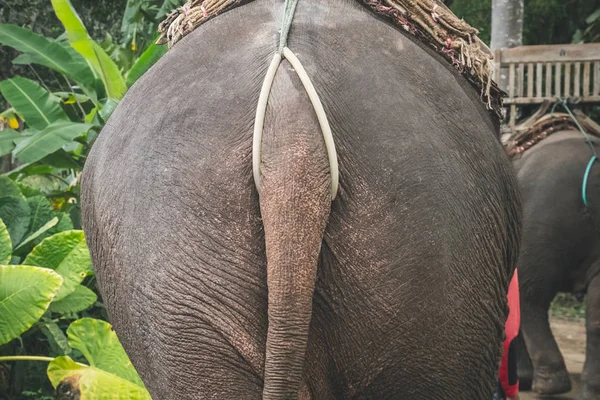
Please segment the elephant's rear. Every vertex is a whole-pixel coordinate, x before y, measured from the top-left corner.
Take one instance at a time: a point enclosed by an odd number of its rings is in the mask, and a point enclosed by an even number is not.
[[[320,95],[331,124],[339,157],[340,188],[326,225],[318,259],[316,285],[302,380],[302,395],[318,399],[374,398],[389,399],[491,398],[506,314],[506,290],[518,247],[519,203],[512,171],[495,136],[495,127],[475,92],[454,71],[398,32],[353,3],[325,1],[299,4],[288,46],[299,55]],[[130,91],[96,144],[85,171],[83,194],[85,225],[102,293],[117,333],[153,396],[160,399],[261,398],[268,326],[265,235],[251,169],[252,124],[260,87],[271,55],[278,20],[270,1],[261,1],[227,12],[182,41]],[[315,165],[328,165],[323,152],[314,152]],[[287,244],[295,246],[293,233],[280,231]],[[317,129],[310,140],[321,140]],[[297,93],[287,86],[290,100]],[[271,154],[287,154],[283,147]],[[304,89],[293,80],[298,93]],[[314,15],[331,15],[329,20]]]
[[[595,260],[599,259],[597,233],[600,228],[600,173],[597,162],[589,163],[594,153],[600,151],[600,140],[591,136],[590,143],[596,150],[592,150],[586,142],[586,138],[576,129],[557,132],[525,152],[522,157],[515,159],[514,163],[524,201],[523,250],[518,264],[522,270],[521,289],[524,293],[527,305],[531,301],[547,306],[557,291],[572,291],[581,294],[600,266]]]

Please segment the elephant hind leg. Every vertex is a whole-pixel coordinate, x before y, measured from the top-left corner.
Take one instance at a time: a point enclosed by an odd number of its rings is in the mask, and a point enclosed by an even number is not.
[[[587,334],[586,353],[586,360],[584,366],[582,377],[582,387],[580,395],[581,400],[600,399],[600,274],[593,278],[587,290],[586,319],[586,330]]]
[[[547,241],[556,237],[557,232],[552,232],[542,235],[536,231],[528,230],[526,226],[518,268],[521,305],[521,331],[533,368],[532,390],[543,395],[551,395],[565,393],[571,391],[571,383],[563,358],[550,327],[548,311],[551,303],[560,288],[559,284],[569,277],[565,276],[564,254],[565,250],[559,247],[549,249],[535,244]]]
[[[521,315],[522,327],[526,345],[534,367],[534,372],[532,389],[536,392],[545,395],[559,394],[571,391],[571,382],[562,356],[550,328],[548,315],[549,301],[538,303],[526,302],[522,303]]]
[[[517,347],[517,368],[519,380],[519,389],[523,391],[527,391],[531,390],[532,386],[533,376],[533,365],[526,346],[525,343],[522,332],[519,332],[519,334],[515,339],[515,344]]]

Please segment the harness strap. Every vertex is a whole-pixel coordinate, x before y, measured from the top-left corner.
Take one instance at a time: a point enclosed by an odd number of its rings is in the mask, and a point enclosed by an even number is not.
[[[279,66],[283,58],[288,60],[298,75],[307,93],[315,111],[324,139],[329,161],[331,184],[331,200],[335,200],[339,184],[339,170],[336,150],[330,126],[325,112],[319,97],[309,77],[298,58],[287,46],[287,38],[298,0],[286,0],[278,51],[273,57],[266,74],[259,97],[256,114],[253,135],[253,145],[252,154],[253,176],[257,190],[260,195],[261,181],[260,171],[262,139],[266,109],[272,85]]]

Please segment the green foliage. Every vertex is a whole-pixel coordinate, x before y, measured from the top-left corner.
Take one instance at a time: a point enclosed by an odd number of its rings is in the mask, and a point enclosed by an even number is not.
[[[16,183],[5,176],[0,176],[0,193],[6,194],[2,199],[16,199],[28,206],[27,220],[0,218],[0,349],[15,349],[33,333],[44,337],[47,344],[47,351],[52,357],[36,357],[13,355],[0,357],[0,362],[34,359],[49,362],[47,374],[54,387],[77,384],[82,396],[88,398],[150,399],[149,395],[109,324],[103,321],[85,317],[87,310],[96,306],[98,297],[95,292],[85,285],[85,279],[93,276],[90,257],[83,232],[79,230],[73,230],[68,217],[63,213],[57,213],[48,200],[37,191]],[[15,247],[10,235],[17,225],[24,233],[22,243]],[[78,354],[83,355],[90,365],[80,364]],[[64,335],[64,321],[72,321]],[[38,243],[30,251],[26,251],[30,244]]]
[[[2,220],[0,220],[0,264],[6,264],[10,261],[12,253],[12,242],[11,242],[8,230],[6,226]]]
[[[577,30],[586,30],[586,20],[598,7],[597,2],[586,0],[524,0],[523,45],[558,44],[571,43]],[[491,17],[492,13],[491,0],[455,0],[451,8],[456,15],[462,18],[480,31],[479,37],[486,43],[490,44],[491,34]],[[592,41],[590,37],[587,41]]]
[[[54,386],[58,386],[62,382],[68,382],[69,388],[77,387],[83,398],[91,398],[95,399],[112,398],[139,400],[151,400],[149,395],[112,329],[109,323],[100,320],[85,318],[72,323],[67,332],[69,346],[80,351],[88,362],[89,366],[77,363],[68,356],[57,357],[49,364],[48,375]],[[110,387],[110,395],[105,389]]]
[[[76,139],[87,133],[92,127],[92,125],[67,121],[56,121],[41,131],[30,130],[30,135],[19,142],[15,147],[13,151],[14,156],[24,162],[29,163],[34,163],[70,144]]]
[[[126,0],[127,4],[123,18],[121,28],[122,37],[124,42],[130,45],[132,49],[136,49],[142,46],[147,47],[154,41],[158,24],[166,15],[170,11],[184,4],[186,0]]]
[[[54,234],[50,237],[45,239],[37,246],[32,251],[25,259],[24,264],[43,267],[54,270],[62,276],[64,280],[62,285],[56,296],[56,300],[60,300],[71,294],[87,275],[92,273],[90,255],[85,242],[83,231],[73,230]]]
[[[91,366],[118,376],[139,386],[143,386],[142,382],[132,365],[110,324],[106,322],[94,319],[85,318],[74,322],[70,326],[67,331],[70,346],[80,351]],[[96,340],[88,340],[93,337]]]
[[[452,11],[458,16],[479,30],[479,36],[482,41],[489,44],[491,40],[491,0],[480,0],[476,1],[470,0],[454,0],[451,7]]]
[[[597,2],[586,0],[525,0],[525,9],[523,33],[524,37],[524,44],[552,44],[571,43],[576,30],[585,28],[586,24],[585,20],[589,15],[593,13],[598,6]]]
[[[0,157],[10,153],[16,147],[16,143],[22,136],[20,133],[11,129],[6,129],[1,131],[0,132]]]
[[[18,245],[27,231],[30,218],[30,208],[25,198],[21,196],[6,195],[1,197],[0,198],[0,219],[2,219],[7,227],[11,241],[14,246]]]
[[[29,329],[45,312],[61,286],[63,279],[52,270],[24,265],[0,265],[0,345],[7,343]]]
[[[40,175],[55,183],[53,196],[62,197],[69,206],[78,195],[70,190],[76,185],[85,159],[92,143],[127,89],[165,53],[166,47],[153,45],[156,35],[157,15],[181,0],[157,1],[129,0],[121,26],[126,43],[117,43],[108,34],[102,43],[94,41],[69,0],[52,0],[53,9],[66,31],[59,39],[51,39],[15,25],[8,24],[0,25],[0,43],[9,46],[22,53],[12,61],[19,64],[47,68],[60,76],[69,85],[68,89],[53,90],[48,86],[23,77],[15,77],[0,81],[0,94],[11,107],[0,114],[0,155],[10,154],[19,167],[9,172],[10,177],[17,180],[29,179],[33,175]],[[7,124],[11,129],[1,130]],[[133,39],[130,32],[136,32]]]
[[[578,29],[573,36],[573,43],[585,43],[600,42],[600,8],[597,8],[585,21],[588,26],[584,29]]]
[[[79,83],[84,92],[89,96],[94,94],[95,77],[85,59],[77,53],[70,51],[68,47],[61,43],[49,39],[24,28],[11,24],[4,24],[0,26],[0,43],[12,47],[16,50],[20,51],[22,54],[13,60],[13,63],[26,65],[35,64],[42,65],[69,77]]]
[[[60,36],[63,32],[63,27],[53,11],[52,5],[49,0],[0,0],[0,24],[12,24],[24,27],[31,31],[48,38],[59,38],[57,41],[62,43],[67,37]],[[112,35],[116,42],[121,42],[119,29],[121,22],[126,0],[71,0],[74,7],[78,12],[81,19],[93,40],[102,41],[108,34]],[[39,67],[34,64],[25,65],[15,64],[11,62],[18,55],[17,51],[7,46],[0,46],[0,80],[17,75],[43,82],[51,91],[66,90],[69,86],[61,75],[48,68]],[[2,100],[0,95],[0,109],[7,105],[2,105]]]
[[[52,0],[55,12],[65,28],[71,46],[81,54],[92,67],[96,75],[101,78],[105,86],[107,95],[112,98],[119,99],[122,97],[126,90],[125,82],[117,66],[100,46],[89,35],[79,16],[78,16],[69,0]]]
[[[163,46],[137,47],[135,51],[112,41],[109,35],[102,43],[94,42],[69,0],[52,0],[53,9],[66,30],[62,38],[69,40],[48,38],[18,26],[9,24],[0,25],[0,43],[23,53],[14,59],[15,63],[46,68],[61,76],[63,81],[69,85],[68,90],[53,91],[48,86],[23,77],[14,77],[0,82],[0,94],[11,107],[0,114],[0,155],[10,154],[13,161],[18,167],[8,172],[7,176],[19,182],[37,187],[49,198],[52,208],[59,212],[68,213],[75,227],[79,227],[78,188],[79,177],[91,145],[117,105],[128,85],[132,85],[167,49]],[[30,206],[24,200],[0,195],[0,216],[11,219],[29,220]],[[129,8],[126,20],[135,16],[132,10],[138,10],[144,17],[135,17],[137,22],[148,19],[149,2],[139,1],[140,7]],[[22,224],[14,224],[10,234],[15,246],[19,245],[28,229]],[[150,32],[156,27],[154,21],[144,30]],[[162,1],[153,5],[155,12],[159,12]],[[33,244],[37,244],[46,234],[40,236]],[[1,130],[7,124],[14,129]],[[145,42],[150,46],[154,38]],[[67,220],[59,218],[59,224]],[[47,233],[53,233],[50,226]],[[36,230],[29,229],[31,235]]]
[[[17,66],[26,66],[35,72],[34,76],[5,78],[0,81],[0,105],[3,99],[9,107],[0,113],[0,156],[9,154],[16,167],[0,178],[0,333],[0,369],[8,367],[11,394],[16,398],[46,398],[60,384],[61,391],[77,382],[82,398],[150,399],[147,392],[109,325],[97,318],[107,319],[106,312],[96,291],[90,256],[80,224],[79,199],[79,178],[92,143],[114,110],[125,91],[165,53],[167,47],[152,45],[156,37],[157,13],[166,12],[169,4],[182,1],[127,1],[128,12],[121,25],[122,35],[103,34],[101,39],[87,28],[73,6],[80,0],[52,0],[53,9],[64,28],[64,33],[54,39],[13,24],[0,24],[0,43],[20,53],[12,62]],[[46,377],[38,362],[25,362],[32,354],[43,354],[35,359],[50,362]],[[56,80],[40,80],[50,73]],[[55,29],[52,38],[61,32]]]
[[[78,313],[92,306],[97,300],[97,295],[91,290],[85,286],[78,284],[71,293],[62,299],[54,301],[50,306],[50,310],[53,312],[65,314]]]
[[[30,127],[35,129],[42,130],[53,122],[59,120],[68,120],[67,116],[60,105],[60,99],[50,93],[35,82],[25,78],[16,77],[0,82],[0,91],[5,98],[13,107],[27,122]]]
[[[554,316],[570,318],[576,319],[585,318],[585,304],[577,299],[572,294],[568,293],[558,293],[550,306],[550,313]]]
[[[167,50],[167,46],[160,46],[153,43],[140,57],[138,61],[132,68],[129,72],[127,78],[127,85],[131,86],[153,65],[165,54]]]

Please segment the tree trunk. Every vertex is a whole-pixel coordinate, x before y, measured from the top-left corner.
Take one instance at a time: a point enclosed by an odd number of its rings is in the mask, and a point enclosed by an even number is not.
[[[492,0],[492,19],[491,42],[491,49],[495,50],[503,48],[510,48],[522,45],[523,20],[524,0]],[[508,87],[508,74],[507,69],[502,69],[500,76],[500,82],[497,82],[503,90],[507,91]]]

